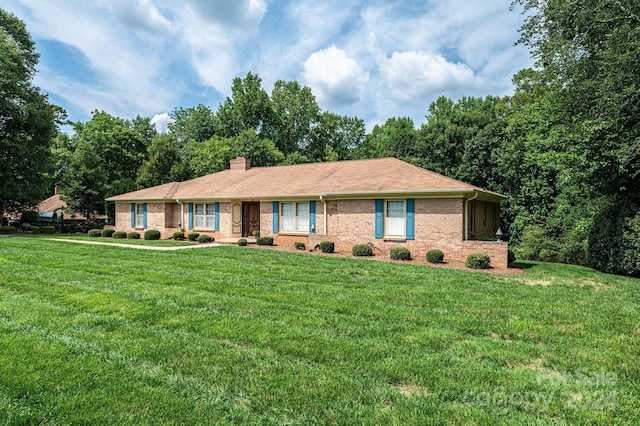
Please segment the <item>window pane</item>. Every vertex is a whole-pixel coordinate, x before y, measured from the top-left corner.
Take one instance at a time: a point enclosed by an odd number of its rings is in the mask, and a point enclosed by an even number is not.
[[[196,204],[195,207],[195,214],[198,215],[203,215],[204,213],[204,204]]]
[[[214,229],[215,225],[215,221],[214,216],[206,216],[206,228],[209,229]]]
[[[309,216],[309,207],[308,203],[296,203],[296,216]]]
[[[195,219],[195,227],[198,228],[202,228],[204,225],[204,216],[196,216]]]
[[[136,226],[143,226],[144,217],[143,214],[137,214],[136,217]]]
[[[403,218],[404,216],[404,201],[388,201],[387,204],[387,217]]]
[[[309,231],[309,221],[308,217],[299,217],[297,218],[296,219],[296,231],[307,232]]]
[[[281,222],[281,226],[283,231],[293,231],[293,225],[294,221],[293,217],[287,217],[283,216]]]
[[[214,215],[215,213],[215,206],[213,203],[210,203],[206,204],[206,214],[209,215]]]
[[[404,224],[405,224],[404,218],[386,218],[386,235],[397,236],[404,236],[405,234]]]
[[[281,206],[281,215],[284,216],[293,216],[293,203],[282,203]]]

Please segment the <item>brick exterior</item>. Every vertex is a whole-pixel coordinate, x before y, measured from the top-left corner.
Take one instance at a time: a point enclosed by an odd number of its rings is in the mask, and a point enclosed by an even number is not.
[[[273,201],[260,202],[260,231],[262,236],[272,236],[276,245],[290,246],[299,241],[311,248],[323,240],[334,241],[337,251],[350,252],[353,245],[372,243],[376,254],[387,255],[393,247],[400,246],[408,248],[414,257],[423,257],[429,249],[439,249],[443,251],[446,259],[464,261],[470,253],[483,253],[489,255],[495,268],[507,268],[507,244],[488,241],[465,241],[465,219],[464,215],[465,201],[461,198],[415,198],[415,240],[385,238],[375,239],[375,199],[354,199],[326,200],[327,217],[327,233],[324,228],[324,202],[316,199],[316,231],[314,235],[281,232],[273,235]],[[184,201],[184,215],[181,219],[181,206],[176,203],[147,203],[147,228],[160,230],[164,239],[179,229],[178,222],[182,221],[184,233],[188,233],[188,201]],[[499,224],[499,204],[481,201],[472,201],[475,205],[474,224],[468,223],[470,232],[473,224],[475,236],[493,236]],[[213,236],[217,239],[233,237],[231,202],[219,202],[219,231],[193,230]],[[131,232],[130,203],[116,203],[116,229]]]

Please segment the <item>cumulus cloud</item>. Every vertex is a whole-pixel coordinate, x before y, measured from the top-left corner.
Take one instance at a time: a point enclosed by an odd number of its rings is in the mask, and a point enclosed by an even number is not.
[[[332,46],[327,49],[318,51],[310,55],[304,64],[303,78],[317,96],[320,103],[324,103],[334,107],[355,103],[360,99],[360,95],[369,77],[369,73],[362,69],[359,64],[344,51]]]
[[[419,51],[408,51],[406,52],[394,52],[390,58],[381,64],[381,70],[386,80],[393,98],[402,101],[408,101],[422,97],[427,94],[450,92],[453,89],[468,88],[478,85],[480,81],[475,75],[473,70],[463,63],[452,63],[446,60],[442,55]]]
[[[174,121],[167,112],[165,112],[160,114],[156,114],[151,118],[150,123],[155,126],[157,131],[160,133],[166,133],[168,129],[168,124]]]

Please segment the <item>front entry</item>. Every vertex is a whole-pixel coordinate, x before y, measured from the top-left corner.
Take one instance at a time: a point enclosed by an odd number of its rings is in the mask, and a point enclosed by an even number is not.
[[[242,202],[242,237],[253,236],[254,231],[260,232],[260,202]]]

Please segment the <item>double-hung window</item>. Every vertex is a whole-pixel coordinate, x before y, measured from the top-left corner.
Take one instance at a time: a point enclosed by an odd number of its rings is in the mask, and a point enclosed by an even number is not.
[[[399,200],[387,200],[385,207],[385,225],[384,223],[385,236],[392,237],[405,237],[406,231],[405,227],[406,221],[405,201]]]
[[[215,203],[194,203],[194,229],[204,229],[213,230],[215,227]]]
[[[144,203],[136,203],[135,206],[135,228],[143,228],[144,226]]]
[[[285,202],[281,204],[281,222],[280,227],[281,231],[290,232],[298,232],[309,233],[309,221],[310,211],[308,202]]]

